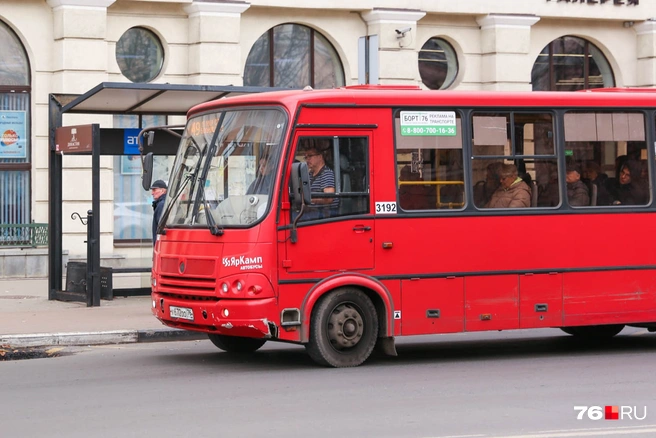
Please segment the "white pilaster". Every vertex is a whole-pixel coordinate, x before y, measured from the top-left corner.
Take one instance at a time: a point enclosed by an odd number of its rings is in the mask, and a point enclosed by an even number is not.
[[[418,51],[423,42],[417,41],[417,22],[425,16],[426,12],[415,10],[376,8],[361,14],[368,26],[367,35],[378,35],[379,47],[379,76],[381,84],[390,83],[400,83],[417,84],[421,82],[418,71]]]
[[[106,79],[107,63],[106,23],[107,19],[107,8],[113,4],[116,0],[47,0],[48,5],[53,9],[54,28],[53,61],[53,87],[55,92],[82,93]]]
[[[656,87],[656,17],[635,25],[634,29],[636,33],[637,43],[637,77],[638,85],[645,87]]]
[[[481,27],[481,80],[484,89],[501,90],[531,90],[530,82],[531,78],[532,61],[527,56],[530,46],[531,27],[541,19],[537,16],[529,15],[501,15],[491,14],[476,20]]]
[[[222,84],[243,85],[240,37],[241,14],[249,8],[251,4],[244,2],[210,2],[196,1],[184,8],[189,18],[189,83],[202,84]]]

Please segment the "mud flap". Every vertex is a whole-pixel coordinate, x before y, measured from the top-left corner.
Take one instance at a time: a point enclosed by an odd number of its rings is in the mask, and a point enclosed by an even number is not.
[[[395,337],[382,337],[378,339],[375,348],[375,350],[385,355],[390,356],[398,356],[395,347]]]

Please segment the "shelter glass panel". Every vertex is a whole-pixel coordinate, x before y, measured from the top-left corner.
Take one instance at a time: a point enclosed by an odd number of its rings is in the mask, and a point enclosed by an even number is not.
[[[152,224],[153,210],[152,205],[153,201],[151,193],[143,190],[141,183],[141,160],[139,155],[122,155],[113,157],[114,164],[114,240],[126,242],[148,241],[152,239]],[[129,115],[114,115],[114,128],[136,128],[141,128],[166,124],[166,116],[143,116],[140,123],[139,116]],[[153,181],[160,179],[168,181],[170,170],[170,164],[174,158],[165,156],[154,156]]]

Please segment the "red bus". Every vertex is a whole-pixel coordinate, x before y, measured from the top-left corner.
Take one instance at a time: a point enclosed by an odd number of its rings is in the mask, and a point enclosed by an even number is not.
[[[268,340],[302,344],[317,363],[333,367],[357,366],[366,360],[376,345],[393,356],[395,336],[555,327],[577,337],[606,339],[619,333],[626,325],[656,330],[656,242],[648,228],[656,216],[653,193],[656,112],[652,93],[628,89],[611,92],[514,92],[426,91],[407,86],[353,86],[337,89],[272,92],[213,101],[191,108],[171,176],[166,207],[157,233],[152,274],[152,313],[167,326],[206,333],[217,347],[228,352],[253,352]]]

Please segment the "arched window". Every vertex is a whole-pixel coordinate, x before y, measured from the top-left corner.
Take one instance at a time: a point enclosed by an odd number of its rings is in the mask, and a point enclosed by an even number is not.
[[[451,45],[443,39],[437,38],[430,38],[422,47],[418,56],[418,64],[420,76],[424,85],[430,89],[437,90],[448,88],[454,81],[458,73],[458,61],[455,51]]]
[[[31,168],[30,157],[30,101],[31,91],[30,68],[25,49],[15,33],[4,23],[0,20],[0,224],[27,224],[31,222],[30,201],[30,172]],[[20,233],[26,230],[15,228],[8,237],[11,242],[21,240]],[[4,242],[0,241],[0,247]]]
[[[137,83],[150,82],[158,76],[163,66],[164,56],[164,50],[160,40],[152,31],[139,27],[134,27],[129,29],[121,36],[116,45],[116,59],[122,74],[131,81]]]
[[[256,41],[247,57],[244,74],[244,86],[262,86],[300,88],[309,85],[316,89],[323,88],[333,88],[345,85],[344,70],[340,60],[334,48],[323,35],[306,26],[295,24],[283,24],[270,29]]]
[[[573,91],[585,89],[615,87],[614,75],[608,61],[601,51],[593,44],[581,38],[572,36],[564,36],[550,42],[540,53],[532,69],[532,91]]]

